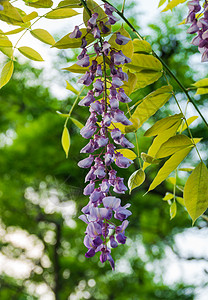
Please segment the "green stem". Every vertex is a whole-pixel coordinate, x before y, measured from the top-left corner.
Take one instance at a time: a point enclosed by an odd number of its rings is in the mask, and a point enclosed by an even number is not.
[[[164,61],[153,51],[152,50],[153,55],[159,60],[170,75],[176,82],[185,94],[189,100],[193,105],[196,110],[199,114],[206,125],[208,128],[208,124],[201,112],[197,106],[194,101],[188,93],[188,92],[181,82],[178,79],[173,73]],[[123,14],[123,13],[116,9],[112,4],[105,0],[102,0],[103,2],[108,4],[115,8],[117,14],[121,17],[132,30],[132,31],[136,33],[138,37],[142,40],[144,40],[144,39],[131,23],[127,20]]]
[[[80,97],[80,96],[85,88],[85,86],[84,86],[79,93],[76,98],[70,110],[67,118],[65,122],[64,127],[66,127],[69,119],[74,109],[74,108],[76,105]]]
[[[124,13],[125,4],[125,0],[123,0],[123,3],[121,12]]]

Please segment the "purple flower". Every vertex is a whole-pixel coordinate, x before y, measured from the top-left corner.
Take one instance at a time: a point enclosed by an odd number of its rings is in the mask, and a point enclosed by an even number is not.
[[[112,117],[111,116],[109,113],[105,113],[103,117],[103,124],[105,127],[109,127],[111,124]]]
[[[95,167],[91,167],[90,171],[88,173],[85,178],[85,182],[90,181],[92,181],[96,179],[96,175],[94,174],[95,170]]]
[[[117,241],[122,244],[125,244],[126,242],[126,237],[123,233],[119,233],[116,237]]]
[[[80,54],[77,58],[80,60],[84,57],[87,52],[87,49],[85,48],[83,48],[82,52]]]
[[[90,237],[95,238],[97,236],[102,234],[102,229],[101,225],[95,222],[90,222],[87,227],[86,232]]]
[[[111,108],[116,110],[117,109],[119,108],[119,102],[116,97],[111,97],[110,100],[110,104]]]
[[[120,34],[120,32],[117,32],[116,34],[116,38],[115,42],[119,45],[126,45],[130,40],[131,39],[127,37]]]
[[[114,217],[119,220],[122,221],[126,219],[126,218],[132,214],[131,212],[124,207],[120,207],[117,209],[116,210]]]
[[[92,155],[90,155],[90,156],[80,161],[79,160],[78,166],[81,168],[89,168],[92,164],[94,160],[94,156]]]
[[[119,77],[117,76],[119,75],[113,75],[112,78],[112,85],[114,88],[118,88],[123,85],[123,83]]]
[[[103,21],[100,21],[100,26],[102,33],[106,34],[111,31],[110,30],[106,25],[105,25]]]
[[[118,167],[123,168],[128,168],[133,162],[133,161],[125,157],[120,153],[116,153],[116,162],[115,162]]]
[[[104,89],[104,85],[102,81],[99,79],[97,79],[93,85],[95,94],[96,98],[97,97],[101,94],[102,94]]]
[[[82,67],[88,67],[90,64],[89,59],[89,55],[85,54],[83,58],[78,61],[77,62],[76,64]]]
[[[95,183],[93,181],[89,181],[91,182],[84,188],[84,192],[83,193],[84,195],[88,195],[92,194],[93,190],[94,192],[95,187]]]
[[[107,208],[111,209],[115,211],[120,207],[121,201],[120,199],[112,196],[109,196],[104,198],[103,197],[102,201],[105,208]]]
[[[109,184],[108,179],[103,179],[101,184],[100,185],[101,191],[104,193],[108,193],[111,185]]]
[[[118,128],[114,128],[111,132],[111,136],[114,141],[114,142],[119,143],[120,139],[122,135],[120,130]]]
[[[123,89],[124,88],[120,88],[118,94],[117,93],[117,98],[120,102],[127,103],[131,102],[131,100],[125,93]]]
[[[108,137],[102,136],[103,135],[99,136],[97,136],[99,135],[95,136],[95,140],[97,143],[99,147],[105,147],[108,143],[109,140]]]
[[[100,179],[104,178],[106,174],[105,170],[105,166],[102,164],[101,163],[95,171],[94,174]]]
[[[106,41],[105,41],[102,46],[102,50],[107,57],[109,54],[111,45]]]
[[[88,95],[84,97],[79,103],[80,106],[91,106],[89,105],[95,101],[94,95],[94,92],[92,91],[90,91],[86,94]]]
[[[100,31],[98,27],[99,26],[95,26],[92,31],[92,33],[95,39],[101,38],[100,37]]]
[[[87,46],[87,42],[85,37],[82,38],[82,43],[80,47],[83,48],[85,48]]]
[[[112,248],[116,248],[118,245],[118,244],[115,240],[114,236],[112,234],[110,237],[110,244]]]
[[[79,30],[79,26],[75,26],[75,27],[74,31],[68,36],[72,39],[75,38],[80,38],[82,36],[82,32]]]
[[[118,122],[124,125],[129,126],[127,125],[132,125],[132,122],[128,120],[128,119],[124,114],[124,112],[118,109],[114,112],[113,113],[113,120],[114,122]]]
[[[95,43],[94,45],[94,49],[96,54],[99,55],[101,51],[101,48],[98,43]]]
[[[77,82],[85,85],[88,86],[92,83],[92,80],[89,72],[87,71]]]
[[[90,201],[91,199],[92,203],[99,201],[101,201],[103,197],[104,197],[102,192],[98,189],[95,189],[90,196]]]
[[[102,65],[98,64],[96,72],[96,76],[101,76],[102,78],[103,73],[101,67],[101,66]]]
[[[87,23],[91,30],[96,24],[96,21],[98,17],[98,13],[94,13],[94,15],[93,13],[90,19],[89,19]]]
[[[125,179],[118,177],[117,177],[114,182],[114,187],[113,191],[116,193],[122,194],[126,192],[125,191],[127,190],[127,187],[124,185],[123,180]]]
[[[119,22],[119,19],[112,15],[109,15],[109,17],[108,21],[104,24],[109,25],[114,25],[118,20]]]
[[[134,146],[130,141],[129,143],[128,139],[126,139],[124,135],[122,135],[120,141],[121,146],[125,148],[134,148]]]
[[[107,15],[111,15],[116,9],[110,5],[106,3],[104,4],[105,12]]]
[[[85,253],[85,257],[89,258],[94,256],[95,254],[95,250],[92,248],[91,248]]]
[[[83,135],[81,136],[87,139],[91,138],[94,133],[96,132],[97,128],[97,126],[95,125],[91,125],[89,126],[85,126],[80,130],[80,134]]]
[[[97,112],[98,114],[102,114],[103,112],[103,105],[98,101],[96,101],[92,103],[91,104],[90,106],[92,110]]]

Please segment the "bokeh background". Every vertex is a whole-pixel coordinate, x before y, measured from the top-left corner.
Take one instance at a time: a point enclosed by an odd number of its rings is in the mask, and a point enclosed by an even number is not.
[[[87,260],[84,255],[86,249],[83,243],[85,224],[78,219],[81,208],[89,201],[81,194],[84,187],[84,171],[78,168],[77,163],[82,157],[79,152],[86,142],[79,134],[79,131],[73,123],[68,125],[71,137],[71,147],[67,161],[60,142],[65,119],[56,114],[57,110],[65,113],[69,111],[76,96],[65,88],[67,80],[78,89],[77,76],[61,69],[74,62],[79,51],[51,49],[32,38],[28,32],[18,45],[28,45],[39,51],[46,61],[42,63],[30,62],[16,53],[15,71],[11,81],[0,92],[0,300],[36,300],[66,300],[90,299],[103,300],[152,300],[156,299],[207,300],[208,290],[207,284],[208,272],[208,223],[201,217],[192,228],[190,217],[179,203],[176,217],[170,221],[168,204],[162,200],[166,191],[172,192],[172,184],[167,180],[154,191],[144,196],[157,171],[157,165],[147,168],[147,179],[141,187],[133,191],[131,197],[127,194],[121,197],[123,202],[130,202],[132,213],[127,233],[127,245],[116,248],[113,253],[116,263],[116,269],[114,273],[108,264],[102,265],[97,256]],[[173,12],[161,14],[156,0],[140,1],[126,1],[125,14],[174,72],[187,88],[195,81],[208,75],[207,64],[200,63],[200,55],[195,47],[190,44],[191,37],[186,35],[187,25],[178,26],[187,14],[187,5],[182,5]],[[72,20],[42,20],[33,28],[46,28],[57,40],[73,29],[73,25],[82,23],[80,15]],[[142,152],[146,152],[152,139],[143,137],[143,132],[158,119],[178,112],[173,99],[138,131],[139,146]],[[207,158],[208,132],[199,117],[192,126],[193,137],[204,137],[199,147],[205,162]],[[162,78],[158,82],[132,94],[133,102],[141,99],[148,93],[165,83]],[[77,106],[72,115],[84,124],[89,111]],[[207,118],[207,96],[196,96],[197,104]],[[186,100],[176,84],[171,81],[182,107],[185,108]],[[183,166],[197,166],[197,155],[193,151]],[[120,175],[126,179],[139,167],[136,163],[127,170],[121,170]],[[182,185],[189,174],[179,171],[178,185]],[[15,4],[28,12],[33,11],[18,0]],[[197,115],[190,103],[187,112],[187,116]],[[5,57],[0,52],[1,68],[5,62]],[[121,7],[121,1],[112,1],[117,7]],[[1,22],[2,30],[10,27]],[[129,134],[129,138],[134,143],[133,135]],[[178,191],[178,196],[182,196],[182,192]]]

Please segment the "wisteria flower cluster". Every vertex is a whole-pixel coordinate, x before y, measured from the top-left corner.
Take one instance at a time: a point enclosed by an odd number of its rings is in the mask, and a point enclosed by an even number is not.
[[[93,46],[96,55],[91,61],[88,53],[86,37],[82,37],[82,33],[77,25],[70,35],[71,38],[82,38],[81,52],[78,58],[77,64],[81,67],[89,67],[89,70],[77,81],[87,86],[93,85],[93,89],[89,91],[85,97],[79,103],[80,106],[89,106],[90,115],[85,125],[80,132],[85,139],[90,139],[86,146],[80,152],[90,154],[78,163],[79,167],[84,168],[90,168],[85,178],[85,182],[88,183],[84,190],[84,195],[89,196],[89,203],[82,209],[83,215],[79,216],[87,225],[84,241],[84,244],[88,249],[85,256],[89,258],[94,256],[96,252],[101,252],[100,256],[100,260],[103,264],[107,259],[114,270],[114,261],[111,255],[111,249],[116,247],[120,244],[125,244],[126,240],[125,231],[129,222],[125,219],[132,214],[128,209],[131,204],[121,205],[121,200],[111,193],[123,194],[127,189],[123,181],[124,179],[117,176],[117,171],[111,166],[115,163],[119,168],[127,168],[132,164],[132,160],[125,157],[116,149],[117,144],[124,148],[133,148],[134,146],[113,123],[120,123],[127,126],[132,124],[122,111],[119,108],[119,102],[127,103],[132,100],[126,95],[122,86],[128,79],[127,74],[122,71],[122,65],[131,61],[131,59],[125,56],[121,50],[112,49],[111,45],[103,39],[103,34],[109,32],[109,25],[115,24],[118,20],[113,14],[114,8],[107,4],[104,5],[107,21],[99,20],[98,14],[93,12],[87,23],[87,29],[88,33],[92,33],[96,41]],[[130,39],[117,31],[115,41],[119,45],[124,45],[128,43]],[[109,71],[107,74],[107,62],[108,61]],[[98,63],[100,57],[102,62]]]
[[[201,61],[204,62],[208,61],[208,5],[207,1],[205,1],[203,6],[203,10],[200,14],[201,8],[201,4],[200,6],[199,0],[193,0],[188,2],[189,13],[187,19],[186,18],[186,23],[190,23],[191,25],[187,31],[188,33],[192,34],[197,33],[197,36],[193,38],[192,43],[193,45],[197,46],[201,54],[202,52],[202,57]]]

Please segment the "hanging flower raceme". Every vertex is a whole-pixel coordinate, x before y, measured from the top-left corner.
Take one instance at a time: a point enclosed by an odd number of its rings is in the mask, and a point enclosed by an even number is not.
[[[193,38],[192,42],[191,43],[196,46],[197,46],[201,54],[202,52],[202,57],[201,61],[204,62],[208,61],[208,4],[206,0],[203,6],[203,10],[200,14],[199,12],[201,11],[201,6],[199,2],[199,0],[193,0],[188,2],[189,13],[185,23],[187,23],[191,24],[187,31],[190,35],[191,34],[197,33],[197,36]]]
[[[114,123],[120,123],[124,125],[133,125],[119,108],[119,102],[126,103],[131,101],[122,87],[128,79],[127,74],[123,72],[121,66],[132,61],[123,54],[121,50],[112,49],[108,42],[103,40],[102,35],[109,31],[107,25],[111,25],[119,21],[113,14],[114,8],[107,4],[104,5],[107,21],[99,20],[98,13],[93,13],[87,23],[87,32],[93,34],[96,41],[93,48],[97,56],[90,62],[86,46],[86,38],[82,36],[82,51],[78,58],[77,64],[82,67],[89,67],[85,74],[77,81],[87,86],[92,84],[93,88],[87,94],[79,103],[80,106],[88,106],[90,115],[85,125],[80,132],[83,138],[90,139],[86,146],[80,150],[81,153],[90,153],[88,157],[81,160],[78,164],[80,168],[90,168],[85,178],[86,186],[84,190],[84,195],[89,196],[89,202],[82,210],[83,214],[79,218],[87,224],[84,241],[84,244],[87,248],[86,257],[90,257],[94,256],[96,252],[100,252],[100,260],[103,264],[107,259],[114,270],[114,263],[111,253],[111,249],[116,247],[120,244],[125,244],[126,240],[125,231],[129,223],[126,219],[132,214],[128,209],[130,205],[129,203],[122,207],[120,198],[111,194],[113,192],[117,194],[123,194],[127,189],[123,182],[123,178],[117,177],[117,171],[112,168],[114,164],[121,168],[127,168],[132,164],[131,160],[123,156],[116,148],[117,145],[127,148],[134,148],[133,144],[129,142],[119,129],[115,127]],[[116,35],[115,42],[119,45],[126,45],[130,39],[119,32]],[[70,37],[75,38],[80,37],[80,31],[78,26],[76,26]],[[106,74],[106,61],[108,61],[110,74]],[[102,62],[100,64],[100,58],[102,58]]]

